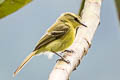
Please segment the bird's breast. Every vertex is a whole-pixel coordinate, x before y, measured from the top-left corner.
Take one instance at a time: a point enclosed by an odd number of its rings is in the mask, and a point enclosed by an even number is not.
[[[66,35],[61,38],[61,42],[62,42],[60,49],[61,47],[61,50],[65,50],[67,48],[71,45],[72,45],[73,42],[75,38],[75,32],[77,32],[73,29],[71,29]]]

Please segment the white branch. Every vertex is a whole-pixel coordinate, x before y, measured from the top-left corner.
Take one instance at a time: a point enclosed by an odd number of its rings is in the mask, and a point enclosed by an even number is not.
[[[91,42],[96,30],[99,25],[100,19],[100,11],[102,0],[86,0],[85,2],[84,9],[83,9],[81,17],[82,17],[82,23],[83,23],[89,27],[85,28],[87,27],[83,27],[79,28],[77,33],[76,38],[74,42],[70,48],[69,49],[69,50],[73,50],[75,52],[71,53],[65,53],[64,55],[65,59],[70,61],[70,64],[68,64],[62,61],[58,61],[54,67],[53,70],[49,76],[49,79],[47,80],[68,80],[71,73],[80,63],[82,58],[87,52],[90,46]]]

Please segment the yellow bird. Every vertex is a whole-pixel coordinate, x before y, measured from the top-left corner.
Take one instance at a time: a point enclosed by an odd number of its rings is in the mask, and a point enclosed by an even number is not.
[[[34,56],[38,54],[40,54],[44,52],[52,52],[59,56],[66,62],[69,62],[65,60],[62,56],[57,53],[58,52],[60,51],[61,52],[65,51],[73,42],[75,38],[76,32],[78,31],[76,31],[79,26],[82,25],[85,27],[87,27],[87,26],[81,23],[80,20],[80,16],[79,16],[75,14],[70,12],[65,12],[67,13],[63,13],[56,21],[55,24],[54,24],[48,29],[46,33],[38,42],[35,48],[32,53],[29,54],[19,67],[18,67],[14,73],[14,76],[18,73],[29,60]]]

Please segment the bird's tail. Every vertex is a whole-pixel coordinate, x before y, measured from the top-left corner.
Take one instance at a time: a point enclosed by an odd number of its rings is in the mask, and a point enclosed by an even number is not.
[[[35,51],[31,53],[30,53],[21,64],[16,70],[13,75],[13,76],[17,76],[16,75],[24,66],[35,54],[37,52]]]

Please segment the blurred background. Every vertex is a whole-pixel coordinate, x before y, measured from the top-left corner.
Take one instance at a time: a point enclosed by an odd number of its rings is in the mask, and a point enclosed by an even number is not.
[[[37,56],[32,59],[17,76],[13,78],[13,73],[15,70],[29,53],[34,49],[35,45],[40,38],[45,32],[55,21],[60,15],[61,13],[66,12],[73,12],[77,14],[79,10],[80,4],[80,0],[49,0],[51,1],[45,0],[34,0],[34,1],[18,11],[0,20],[0,80],[47,80],[50,73],[55,64],[58,58],[59,57],[54,55],[53,59],[49,60],[47,56],[41,55],[43,56]],[[117,15],[115,6],[114,5],[114,1],[112,0],[106,1],[108,0],[104,0],[102,4],[101,13],[101,23],[96,32],[93,40],[91,48],[89,50],[88,54],[83,58],[82,62],[77,69],[77,70],[72,73],[70,77],[70,80],[120,80],[120,51],[120,28]]]

